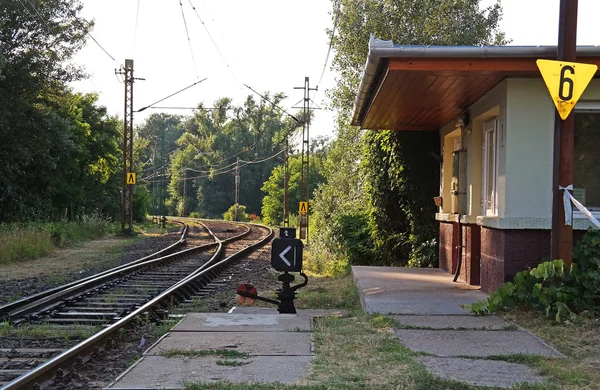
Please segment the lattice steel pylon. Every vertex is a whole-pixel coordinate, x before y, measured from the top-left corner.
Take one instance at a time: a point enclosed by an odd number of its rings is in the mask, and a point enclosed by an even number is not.
[[[310,91],[316,91],[318,88],[310,88],[309,83],[309,77],[305,77],[305,82],[303,87],[295,87],[294,89],[304,89],[303,108],[303,116],[302,120],[303,124],[303,137],[301,149],[301,170],[300,201],[309,202],[310,196],[310,159],[309,161],[310,149],[309,134],[311,113],[310,112]],[[301,214],[299,215],[300,225],[300,238],[308,240],[308,209],[305,217]]]
[[[134,173],[133,158],[133,85],[134,81],[133,70],[133,59],[125,59],[125,66],[115,73],[124,75],[125,97],[124,101],[123,140],[123,168],[122,191],[121,226],[121,231],[132,231],[133,227],[133,202],[134,188],[135,184],[128,184],[128,173]]]

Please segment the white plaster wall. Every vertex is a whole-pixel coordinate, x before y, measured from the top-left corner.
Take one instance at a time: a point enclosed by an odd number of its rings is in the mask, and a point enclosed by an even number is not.
[[[503,213],[498,216],[508,218],[551,218],[552,186],[552,177],[554,114],[554,107],[544,83],[542,79],[515,79],[507,79],[507,100],[505,136],[505,146],[503,150],[505,157],[505,166],[502,174],[505,185],[505,198],[500,204],[504,206]]]

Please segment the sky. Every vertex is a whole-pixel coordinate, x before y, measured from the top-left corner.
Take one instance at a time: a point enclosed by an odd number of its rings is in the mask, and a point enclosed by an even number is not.
[[[91,78],[73,84],[75,91],[99,93],[100,104],[105,105],[111,114],[123,115],[124,86],[113,72],[127,59],[134,59],[134,76],[146,79],[135,82],[134,90],[134,110],[144,107],[206,77],[203,82],[159,104],[170,107],[195,107],[200,101],[208,108],[219,98],[227,96],[240,106],[250,93],[259,99],[245,84],[260,92],[284,92],[288,97],[281,106],[290,112],[294,112],[293,106],[302,104],[303,91],[293,88],[304,86],[304,77],[309,77],[311,88],[318,85],[318,92],[311,92],[311,98],[321,107],[326,108],[326,90],[334,85],[336,76],[330,68],[333,51],[330,56],[323,79],[319,84],[329,45],[326,29],[333,28],[330,0],[252,0],[83,0],[83,17],[96,21],[92,34],[109,55],[90,40],[75,58],[75,63],[84,66]],[[500,27],[512,41],[510,45],[557,45],[559,0],[502,0],[504,15]],[[596,16],[600,13],[600,0],[579,0],[578,45],[600,45]],[[310,135],[332,136],[334,127],[334,114],[324,109],[316,111]],[[139,125],[153,112],[192,114],[191,110],[149,109],[134,115],[134,124]],[[496,0],[481,0],[481,8],[493,4]]]

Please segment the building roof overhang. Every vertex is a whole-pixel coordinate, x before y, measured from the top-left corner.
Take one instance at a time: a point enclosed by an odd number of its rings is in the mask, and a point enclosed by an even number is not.
[[[381,130],[434,130],[455,119],[480,98],[507,77],[541,77],[536,64],[536,59],[554,59],[557,54],[557,46],[474,46],[470,47],[450,46],[409,46],[397,45],[390,41],[382,41],[371,36],[367,60],[354,105],[352,124],[364,129]],[[578,46],[577,51],[578,61],[600,65],[600,46]]]

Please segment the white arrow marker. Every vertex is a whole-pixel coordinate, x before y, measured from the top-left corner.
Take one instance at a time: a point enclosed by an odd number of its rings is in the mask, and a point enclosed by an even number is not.
[[[281,252],[279,256],[287,266],[291,266],[291,263],[287,260],[285,256],[289,250],[290,251],[292,248],[292,246],[288,246],[286,249]]]

